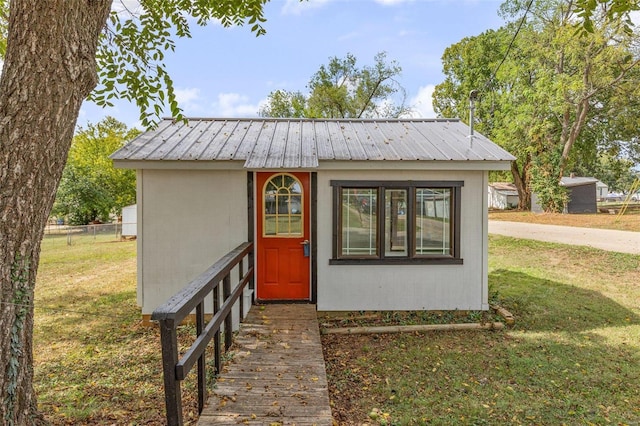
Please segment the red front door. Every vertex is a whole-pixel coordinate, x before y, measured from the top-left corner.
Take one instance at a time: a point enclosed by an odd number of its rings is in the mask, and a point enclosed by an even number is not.
[[[309,173],[285,173],[257,173],[257,259],[257,299],[262,300],[310,300],[310,252],[309,239],[310,235],[309,218]]]

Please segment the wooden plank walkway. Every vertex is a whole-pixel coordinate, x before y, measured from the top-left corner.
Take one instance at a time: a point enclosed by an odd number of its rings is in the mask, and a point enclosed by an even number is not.
[[[315,305],[304,304],[253,305],[232,346],[233,358],[223,369],[210,398],[198,422],[198,426],[247,424],[276,425],[333,425],[329,401],[327,381]]]

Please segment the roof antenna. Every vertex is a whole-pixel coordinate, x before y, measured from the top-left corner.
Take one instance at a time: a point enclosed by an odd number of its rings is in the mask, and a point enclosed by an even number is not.
[[[472,90],[469,95],[470,106],[469,115],[469,120],[470,134],[469,132],[470,148],[473,144],[474,132],[474,120],[475,102],[478,96],[478,90]]]

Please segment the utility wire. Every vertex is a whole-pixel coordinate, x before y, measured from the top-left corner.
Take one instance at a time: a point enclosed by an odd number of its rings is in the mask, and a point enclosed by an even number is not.
[[[501,61],[494,71],[491,77],[487,81],[484,86],[485,91],[495,78],[499,70],[503,64],[506,60],[521,29],[524,23],[532,5],[534,0],[530,0],[526,7],[524,15],[522,17],[506,51]]]

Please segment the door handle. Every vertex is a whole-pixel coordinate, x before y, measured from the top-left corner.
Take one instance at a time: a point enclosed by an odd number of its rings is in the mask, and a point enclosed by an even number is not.
[[[302,245],[303,245],[303,253],[304,257],[309,257],[310,255],[310,244],[309,240],[305,240],[299,243]]]

